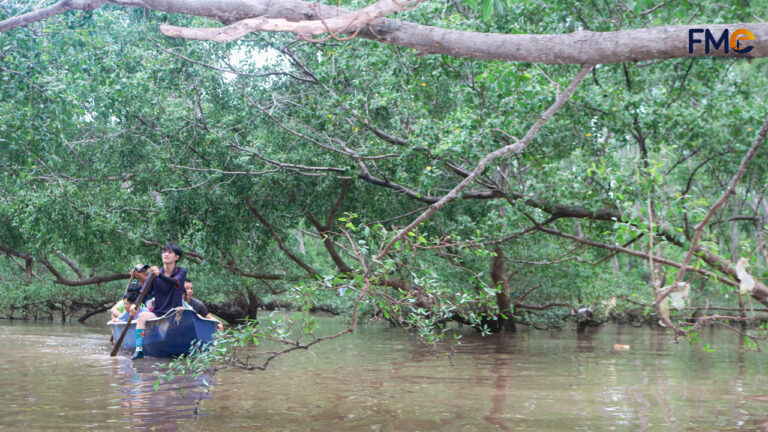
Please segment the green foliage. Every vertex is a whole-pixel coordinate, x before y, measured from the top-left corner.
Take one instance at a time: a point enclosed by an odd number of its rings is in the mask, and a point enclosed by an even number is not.
[[[536,65],[421,55],[413,50],[366,40],[296,43],[287,35],[264,34],[238,43],[216,44],[163,38],[156,30],[160,22],[202,26],[204,19],[113,7],[66,15],[0,35],[0,186],[0,243],[16,251],[49,258],[68,278],[77,275],[52,255],[58,250],[74,260],[87,276],[125,271],[136,262],[158,263],[157,245],[171,239],[204,258],[184,261],[200,297],[209,302],[285,301],[302,312],[289,322],[277,314],[259,324],[254,320],[219,336],[211,348],[181,359],[170,370],[200,373],[219,363],[237,363],[265,340],[277,343],[322,333],[308,311],[323,307],[351,316],[380,318],[412,329],[430,343],[450,333],[449,321],[460,320],[487,334],[503,318],[558,327],[571,317],[568,308],[500,310],[503,288],[491,279],[492,259],[502,250],[513,303],[588,305],[605,319],[616,301],[619,313],[653,300],[646,262],[620,254],[612,265],[608,252],[528,229],[564,209],[591,215],[606,210],[621,217],[561,216],[549,226],[599,242],[647,251],[652,231],[655,248],[667,259],[681,261],[695,225],[704,217],[753,140],[765,114],[766,61],[739,62],[680,59],[644,64],[599,64],[571,100],[540,132],[525,151],[492,164],[475,184],[396,244],[391,254],[374,263],[380,248],[429,204],[455,186],[485,155],[523,136],[575,74],[577,66]],[[761,11],[753,5],[736,8],[673,2],[651,14],[641,14],[655,5],[646,0],[617,5],[587,5],[582,2],[474,0],[450,3],[428,3],[400,15],[406,19],[449,28],[487,32],[562,33],[580,30],[604,31],[684,23],[694,14],[702,22],[740,22]],[[71,289],[55,285],[39,262],[33,268],[43,279],[31,280],[10,257],[2,263],[9,276],[0,283],[0,310],[61,297],[87,301],[118,296],[119,284]],[[762,195],[768,176],[764,162],[752,163],[735,199],[706,232],[702,244],[726,259],[732,258],[728,217],[746,212]],[[734,305],[733,290],[702,279],[690,297],[695,304]],[[760,225],[739,222],[737,253],[752,258],[755,267]],[[299,266],[279,247],[273,229],[283,244],[314,271]],[[14,1],[1,13],[20,14],[28,6]],[[470,199],[474,191],[494,192],[496,199]],[[244,201],[249,198],[270,227],[256,218]],[[319,234],[307,214],[330,226]],[[327,235],[340,258],[330,256],[323,241]],[[242,274],[268,274],[273,278],[251,279]],[[244,74],[222,73],[232,65]],[[674,281],[675,271],[666,272],[665,282]],[[352,270],[340,272],[337,258]]]
[[[710,353],[715,351],[710,346],[698,336],[698,331],[692,331],[687,337],[689,341],[690,346],[693,347],[697,345],[700,345],[703,352],[707,352]]]

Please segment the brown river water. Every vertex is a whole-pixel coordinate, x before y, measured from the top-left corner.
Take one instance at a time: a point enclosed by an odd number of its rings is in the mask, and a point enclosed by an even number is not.
[[[266,371],[223,370],[215,374],[213,389],[208,394],[201,381],[210,377],[176,379],[155,389],[154,360],[130,361],[125,352],[110,359],[109,335],[103,320],[92,318],[90,324],[67,324],[0,322],[0,431],[113,431],[117,430],[204,431],[262,430],[270,431],[768,431],[768,366],[765,354],[745,351],[738,335],[723,329],[704,330],[700,335],[715,351],[709,354],[685,341],[677,344],[663,331],[611,325],[591,329],[581,337],[573,330],[550,332],[521,329],[516,333],[482,338],[466,328],[457,330],[463,337],[451,356],[436,355],[404,331],[376,325],[363,326],[357,333],[319,344],[309,352],[294,352],[274,361]],[[343,320],[320,320],[327,332],[343,328]],[[614,351],[614,344],[630,345],[629,351]]]

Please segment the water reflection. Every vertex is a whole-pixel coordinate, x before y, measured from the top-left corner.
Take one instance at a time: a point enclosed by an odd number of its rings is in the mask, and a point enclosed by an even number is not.
[[[17,328],[0,325],[0,389],[0,430],[172,430],[401,431],[499,431],[520,430],[543,431],[582,430],[588,431],[741,430],[768,432],[768,378],[763,373],[763,354],[746,351],[736,334],[712,330],[703,335],[716,352],[707,353],[684,342],[677,344],[665,333],[641,328],[607,326],[589,329],[580,336],[575,331],[543,332],[525,330],[484,338],[466,331],[459,346],[439,346],[437,355],[398,329],[366,326],[354,334],[275,361],[266,372],[219,371],[216,391],[210,399],[202,390],[202,379],[177,379],[154,390],[153,360],[131,362],[126,355],[110,359],[107,335],[74,326]],[[628,351],[614,351],[614,344],[631,345]],[[202,416],[193,415],[198,406]]]
[[[90,333],[86,326],[49,326],[9,325],[0,325],[0,386],[4,391],[0,393],[0,430],[123,430],[127,428],[138,430],[179,431],[179,424],[196,421],[195,411],[201,401],[209,399],[202,381],[208,377],[193,379],[183,377],[161,383],[155,392],[155,359],[133,362],[125,355],[109,358],[108,334]],[[178,391],[183,388],[183,395]]]
[[[483,417],[485,421],[503,431],[513,430],[507,424],[506,403],[512,380],[512,374],[510,370],[512,363],[512,358],[507,354],[511,354],[514,346],[514,339],[507,333],[502,333],[494,336],[489,342],[492,347],[494,352],[490,355],[492,363],[490,369],[491,374],[493,377],[493,391],[491,395],[491,407],[487,414]]]
[[[125,423],[135,430],[174,431],[178,430],[177,421],[191,419],[196,415],[207,415],[198,412],[201,401],[209,399],[208,389],[203,381],[208,382],[211,377],[204,375],[196,378],[176,377],[170,382],[161,380],[156,391],[155,386],[157,379],[155,361],[164,359],[149,359],[133,362],[127,358],[112,358],[114,384],[121,394],[119,401],[120,412],[124,417],[114,421]]]

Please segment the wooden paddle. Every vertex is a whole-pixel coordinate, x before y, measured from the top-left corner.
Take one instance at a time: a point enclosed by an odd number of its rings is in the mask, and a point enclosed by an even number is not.
[[[133,318],[134,317],[129,314],[125,327],[120,337],[116,342],[110,355],[112,357],[116,356],[129,329]],[[138,311],[146,295],[150,285],[155,276],[154,273],[150,273],[145,281],[143,286],[139,297],[135,304]]]

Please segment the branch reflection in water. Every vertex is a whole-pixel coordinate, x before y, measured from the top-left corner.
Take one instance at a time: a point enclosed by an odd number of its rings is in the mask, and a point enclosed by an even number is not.
[[[210,378],[207,374],[196,377],[177,376],[170,382],[160,380],[155,391],[157,379],[155,363],[169,360],[149,358],[140,361],[132,361],[127,358],[113,358],[114,385],[118,386],[122,395],[119,400],[120,408],[125,417],[114,421],[130,423],[132,430],[173,431],[178,430],[177,421],[189,421],[192,417],[208,415],[204,412],[200,412],[200,405],[203,400],[208,400],[210,387],[204,384],[210,382]]]

